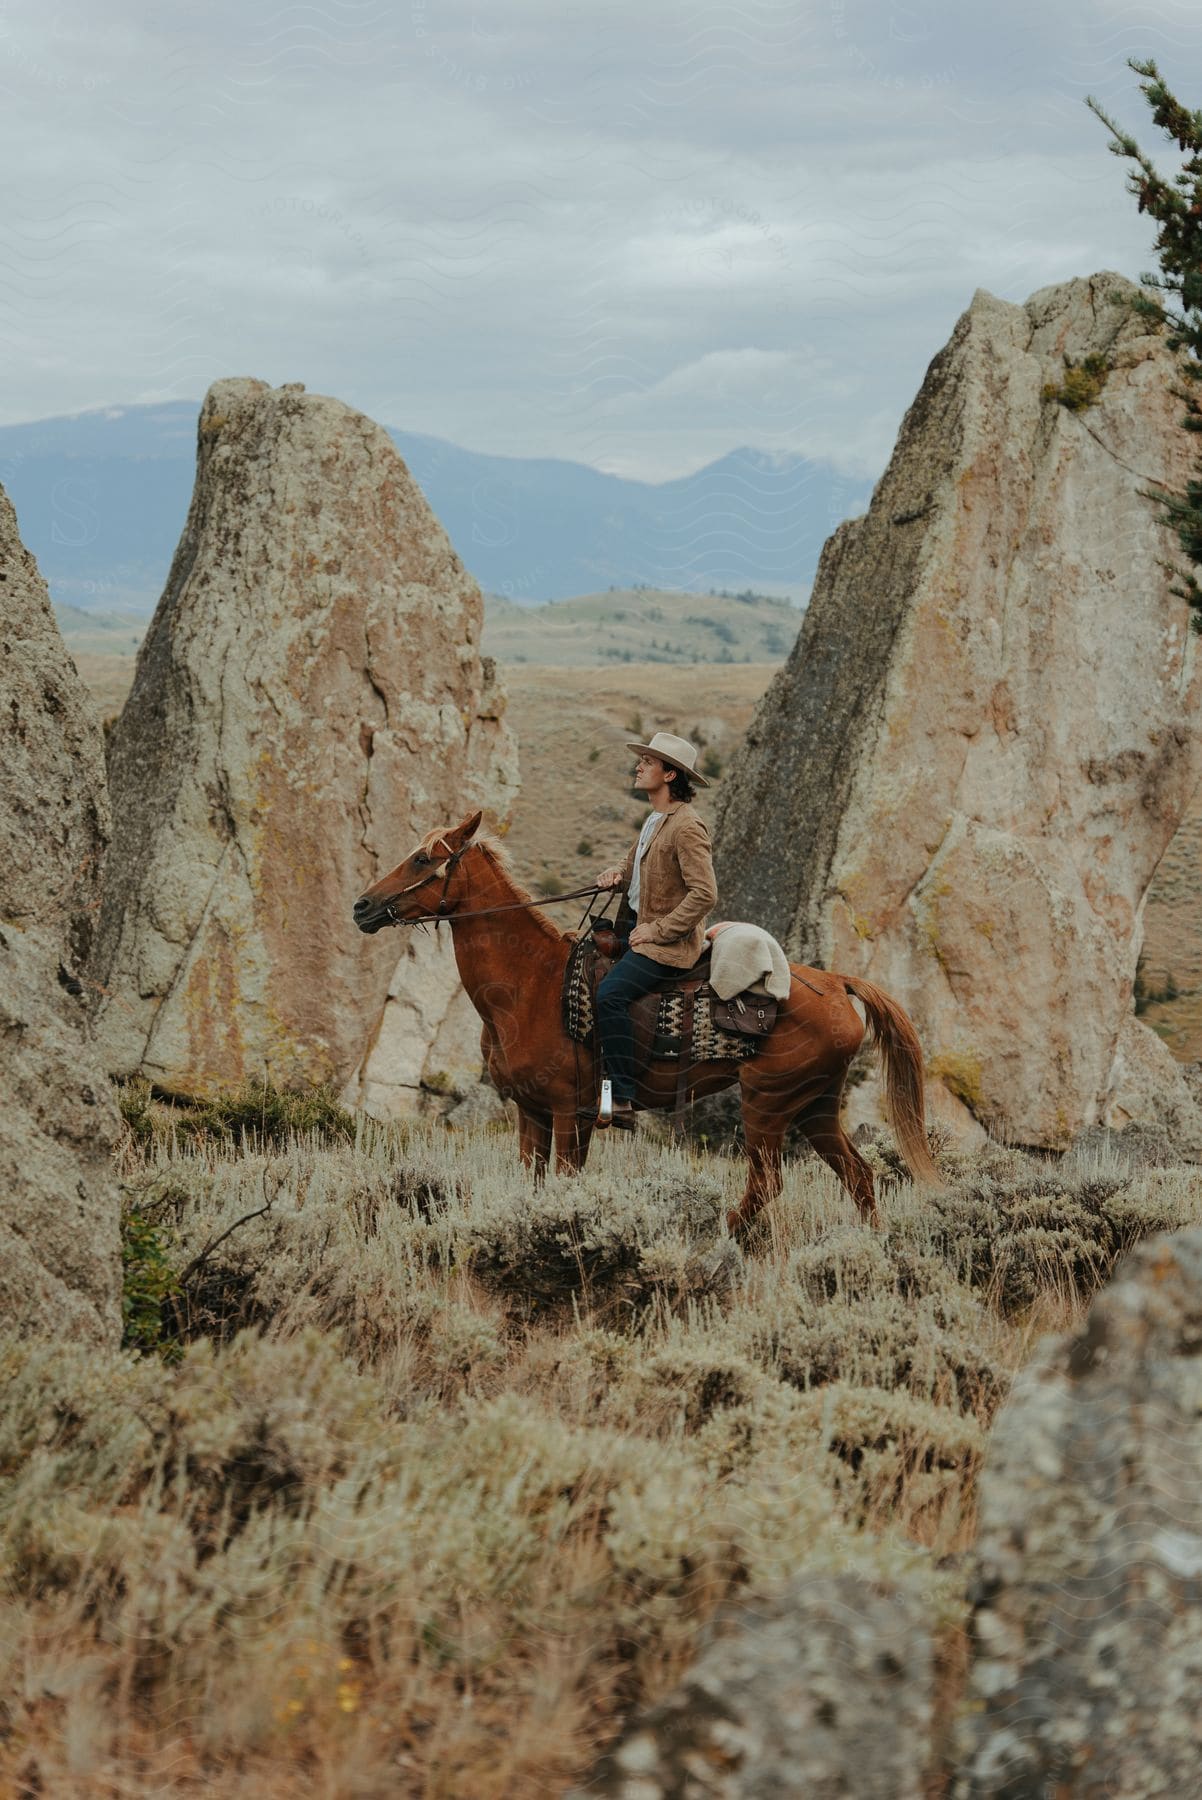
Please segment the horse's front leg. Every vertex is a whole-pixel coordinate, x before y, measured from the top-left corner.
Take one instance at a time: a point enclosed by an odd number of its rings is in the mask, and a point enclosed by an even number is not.
[[[746,1188],[738,1206],[727,1214],[728,1229],[735,1235],[741,1234],[764,1208],[780,1193],[782,1186],[781,1155],[784,1131],[756,1130],[748,1125],[745,1114],[744,1132],[748,1167]]]
[[[518,1102],[520,1156],[523,1162],[532,1172],[536,1181],[542,1180],[546,1173],[551,1148],[552,1132],[550,1119],[544,1115],[535,1115]]]
[[[554,1136],[557,1173],[576,1173],[582,1168],[586,1160],[593,1130],[593,1120],[576,1112],[556,1112],[554,1119]]]

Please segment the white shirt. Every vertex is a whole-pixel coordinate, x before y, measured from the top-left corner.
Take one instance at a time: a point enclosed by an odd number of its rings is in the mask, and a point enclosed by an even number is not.
[[[638,841],[632,874],[628,888],[627,902],[632,912],[637,912],[640,888],[640,866],[642,858],[661,819],[666,815],[653,811],[648,816],[642,827]]]

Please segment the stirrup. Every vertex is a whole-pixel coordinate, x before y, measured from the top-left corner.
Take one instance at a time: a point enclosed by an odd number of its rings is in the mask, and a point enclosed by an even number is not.
[[[625,1107],[621,1112],[615,1113],[612,1095],[612,1082],[608,1079],[603,1079],[601,1086],[601,1096],[600,1103],[595,1113],[586,1113],[592,1119],[595,1129],[608,1129],[613,1128],[633,1132],[636,1128],[636,1118],[632,1106]]]

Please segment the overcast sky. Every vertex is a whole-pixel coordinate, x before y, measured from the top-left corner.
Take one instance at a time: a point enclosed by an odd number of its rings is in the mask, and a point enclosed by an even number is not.
[[[0,228],[1,423],[114,404],[200,396],[213,378],[240,373],[335,394],[384,422],[497,454],[565,456],[655,481],[692,470],[740,444],[825,458],[853,476],[878,474],[924,370],[978,285],[1015,302],[1051,282],[1109,267],[1134,275],[1151,263],[1151,236],[1083,99],[1092,90],[1170,167],[1125,58],[1151,54],[1184,101],[1202,106],[1202,11],[1193,0],[1008,0],[1006,7],[955,0],[275,0],[130,1],[14,0],[0,12],[0,153],[8,180]]]

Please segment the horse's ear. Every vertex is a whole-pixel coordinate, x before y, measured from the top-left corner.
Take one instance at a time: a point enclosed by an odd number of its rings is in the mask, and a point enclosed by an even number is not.
[[[448,836],[455,842],[456,847],[460,848],[471,840],[479,827],[482,820],[482,811],[478,811],[464,819]]]

